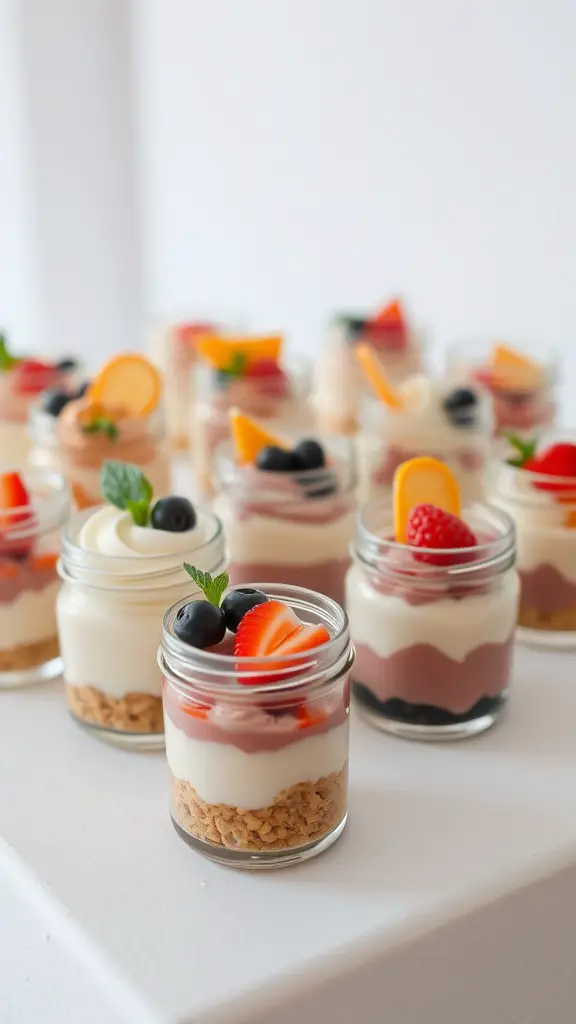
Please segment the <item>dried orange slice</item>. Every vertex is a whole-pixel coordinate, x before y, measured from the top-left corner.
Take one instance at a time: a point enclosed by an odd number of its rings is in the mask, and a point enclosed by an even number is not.
[[[196,347],[198,354],[217,370],[223,370],[230,366],[238,356],[245,358],[248,365],[262,361],[279,362],[283,339],[281,335],[233,337],[206,333],[197,339]]]
[[[500,343],[493,346],[490,361],[494,383],[501,387],[506,387],[530,390],[541,385],[543,374],[541,365],[517,350]]]
[[[420,504],[431,504],[447,512],[459,517],[461,512],[460,492],[456,479],[446,464],[431,457],[418,457],[407,461],[399,466],[394,475],[393,488],[394,529],[396,541],[406,544],[408,517],[413,508]]]
[[[371,318],[370,323],[381,326],[401,326],[404,322],[404,317],[401,305],[399,300],[393,300]]]
[[[285,448],[284,442],[265,431],[253,420],[241,413],[236,409],[231,409],[229,415],[232,437],[236,451],[238,462],[242,465],[254,463],[261,449],[268,446],[273,446]]]
[[[137,418],[149,415],[157,407],[161,393],[161,378],[158,371],[149,360],[136,353],[119,355],[113,358],[105,365],[91,383],[87,396],[92,402],[98,404],[108,410],[122,408],[126,416]]]
[[[377,356],[370,344],[362,343],[355,347],[354,352],[359,365],[366,379],[379,399],[390,408],[399,410],[403,407],[403,403],[398,393],[388,381]]]

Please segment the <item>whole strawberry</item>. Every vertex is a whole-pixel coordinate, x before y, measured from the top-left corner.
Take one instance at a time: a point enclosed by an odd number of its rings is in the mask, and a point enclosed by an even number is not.
[[[570,442],[559,442],[551,445],[540,452],[536,451],[536,441],[524,442],[512,435],[508,440],[517,454],[512,458],[508,460],[510,464],[539,476],[557,478],[549,480],[541,479],[534,481],[533,485],[536,489],[556,493],[571,491],[576,491],[576,445]]]
[[[449,549],[459,549],[472,547],[477,544],[477,539],[466,523],[456,516],[430,504],[419,504],[414,507],[409,514],[407,528],[407,542],[411,547],[434,549],[415,553],[415,559],[432,565],[447,566],[457,564],[465,560],[462,555],[453,552],[441,554]]]

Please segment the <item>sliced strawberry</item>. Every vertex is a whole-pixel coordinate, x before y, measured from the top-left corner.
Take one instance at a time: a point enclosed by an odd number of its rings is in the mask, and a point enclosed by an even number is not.
[[[409,514],[407,529],[407,543],[414,547],[441,550],[467,548],[477,545],[477,539],[466,523],[456,516],[430,504],[415,505]],[[462,554],[437,554],[427,551],[414,555],[416,560],[435,565],[451,565],[463,561]]]
[[[29,567],[31,571],[40,573],[43,572],[55,572],[59,557],[58,553],[45,553],[33,556],[29,562]]]
[[[285,641],[275,648],[274,654],[280,654],[283,656],[301,653],[314,648],[323,644],[330,639],[330,635],[324,626],[320,625],[312,626],[314,625],[301,624],[287,637]]]
[[[58,371],[54,365],[39,360],[27,359],[17,363],[13,370],[12,387],[15,393],[22,396],[32,396],[54,386],[58,378]]]
[[[327,714],[323,711],[313,705],[300,705],[295,712],[295,716],[299,722],[298,728],[303,729],[322,724],[327,718]]]
[[[547,480],[539,480],[534,482],[534,488],[541,490],[556,493],[571,491],[576,491],[576,445],[567,442],[553,444],[544,451],[534,455],[523,463],[522,468],[538,475],[565,478],[561,481]]]
[[[0,473],[0,555],[15,558],[23,558],[30,553],[32,546],[32,538],[19,538],[12,536],[15,532],[33,524],[34,517],[30,507],[30,498],[18,472]]]
[[[275,360],[267,358],[257,360],[249,364],[246,372],[246,376],[251,377],[284,377],[284,372]]]
[[[288,638],[301,624],[300,620],[289,606],[279,601],[273,600],[255,606],[244,615],[237,630],[234,647],[234,654],[239,657],[257,658],[269,655],[285,642]]]

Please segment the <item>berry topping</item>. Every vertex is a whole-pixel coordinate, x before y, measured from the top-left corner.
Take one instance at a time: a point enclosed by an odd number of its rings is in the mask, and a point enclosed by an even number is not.
[[[126,416],[136,418],[148,416],[158,405],[161,393],[161,379],[158,371],[148,359],[138,354],[124,354],[112,358],[100,371],[91,383],[88,393],[93,402],[102,406],[105,411],[121,408]]]
[[[564,479],[556,481],[534,480],[534,487],[539,490],[555,492],[570,490],[576,490],[576,445],[569,442],[557,442],[539,453],[535,450],[538,443],[534,440],[526,442],[514,435],[509,435],[508,441],[517,454],[508,460],[509,464],[528,471],[538,475],[555,477]]]
[[[403,404],[401,398],[388,381],[375,351],[368,343],[360,343],[354,350],[357,361],[366,380],[377,397],[392,410],[400,410]]]
[[[32,524],[34,518],[30,508],[30,498],[18,472],[0,473],[0,555],[15,558],[24,558],[30,553],[32,546],[32,539],[28,537],[17,537],[12,534],[19,530],[24,530]]]
[[[38,394],[55,384],[56,371],[54,366],[39,360],[26,359],[18,362],[14,367],[13,372],[12,386],[15,394],[26,396]]]
[[[407,543],[413,547],[439,550],[468,548],[477,545],[477,539],[466,523],[456,516],[431,504],[419,504],[412,509],[408,517],[407,534]],[[426,551],[415,555],[416,560],[435,565],[445,565],[456,564],[463,560],[461,555],[453,554],[437,554]]]
[[[60,360],[55,366],[56,370],[62,373],[70,373],[78,368],[78,362],[75,358],[71,357],[67,357]]]
[[[258,658],[272,655],[281,657],[306,651],[327,642],[331,637],[323,625],[308,625],[303,623],[289,606],[277,600],[272,600],[255,606],[244,616],[237,631],[233,653],[238,657]],[[249,681],[256,684],[260,681],[255,678]]]
[[[43,411],[54,417],[58,417],[63,408],[70,402],[71,396],[65,392],[57,389],[49,389],[43,393],[41,403]]]
[[[221,371],[228,371],[232,365],[240,366],[239,356],[242,361],[242,372],[255,363],[264,360],[270,360],[275,363],[279,363],[283,337],[278,335],[270,336],[239,337],[223,336],[212,333],[207,333],[197,339],[197,353],[215,369]]]
[[[254,464],[260,451],[266,447],[284,448],[282,441],[265,431],[253,420],[241,413],[236,409],[232,409],[229,414],[230,428],[238,462],[242,465]]]
[[[241,621],[248,611],[257,605],[262,604],[268,601],[268,597],[263,592],[250,588],[238,588],[230,591],[224,599],[221,606],[225,617],[226,627],[235,634]]]
[[[503,344],[496,344],[492,350],[489,364],[492,386],[499,388],[526,390],[531,391],[542,385],[544,374],[542,366],[519,351]]]
[[[398,300],[393,300],[366,323],[365,336],[376,345],[390,351],[402,351],[407,347],[408,335],[404,315]]]
[[[225,618],[222,609],[206,601],[198,600],[189,602],[179,609],[174,620],[174,631],[177,637],[191,646],[202,649],[215,646],[223,640],[226,632]]]
[[[151,519],[152,528],[173,532],[184,532],[193,529],[196,524],[196,513],[192,504],[187,498],[178,496],[170,496],[158,500],[152,508]]]
[[[476,393],[473,389],[465,387],[455,389],[448,393],[444,399],[443,404],[444,409],[452,422],[459,427],[468,427],[474,425],[476,417],[476,411],[478,403],[478,397]]]
[[[415,506],[426,504],[434,506],[456,517],[460,516],[460,495],[457,481],[446,464],[430,457],[418,457],[402,463],[395,472],[393,484],[394,528],[396,540],[400,543],[407,543],[408,525],[410,515]]]
[[[294,455],[291,451],[274,445],[270,445],[261,449],[256,458],[256,466],[259,470],[271,472],[288,472],[299,468]]]
[[[247,364],[247,375],[251,378],[283,377],[284,373],[276,360],[271,358],[263,358]]]
[[[313,470],[325,467],[325,456],[324,451],[320,443],[314,439],[302,439],[296,446],[293,453],[297,463],[297,468],[303,470]]]

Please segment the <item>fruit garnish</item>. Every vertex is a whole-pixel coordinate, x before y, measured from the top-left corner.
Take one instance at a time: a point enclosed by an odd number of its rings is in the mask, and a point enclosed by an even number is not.
[[[286,447],[283,442],[264,430],[253,420],[243,414],[236,409],[231,409],[229,415],[229,419],[234,446],[239,464],[243,465],[255,463],[259,453],[263,448],[271,446],[282,449]]]
[[[195,510],[191,502],[185,497],[175,495],[159,499],[153,506],[151,516],[151,524],[153,528],[173,532],[183,532],[191,530],[195,527],[197,519]]]
[[[472,388],[464,387],[460,387],[454,389],[447,394],[443,401],[443,407],[448,416],[453,424],[458,427],[469,427],[474,425],[476,421],[476,414],[478,406],[478,396]]]
[[[222,595],[229,585],[229,577],[228,573],[224,572],[213,578],[209,572],[205,572],[184,561],[183,566],[185,570],[204,594],[208,602],[216,607],[220,607]]]
[[[255,658],[273,656],[283,657],[312,649],[328,641],[331,637],[323,625],[308,625],[303,623],[289,606],[277,600],[272,600],[252,608],[241,621],[236,634],[234,653],[237,657]],[[259,683],[257,677],[246,681],[248,685]]]
[[[261,591],[251,588],[237,588],[230,591],[223,600],[221,605],[225,618],[227,629],[236,634],[239,625],[244,616],[254,607],[259,604],[263,604],[269,600],[266,594]]]
[[[388,381],[376,353],[368,343],[360,343],[354,350],[356,358],[365,378],[378,398],[391,409],[400,410],[403,406],[402,400],[396,391]]]
[[[259,451],[256,460],[256,466],[259,470],[267,472],[277,472],[281,473],[295,471],[298,467],[293,452],[287,449],[279,447],[275,445],[268,445]]]
[[[20,538],[12,536],[13,532],[30,527],[35,519],[30,507],[30,498],[27,490],[18,472],[8,472],[0,474],[0,555],[16,558],[24,558],[30,553],[32,546],[32,540],[29,536]]]
[[[84,422],[80,424],[82,433],[89,435],[100,434],[106,437],[109,441],[113,442],[117,440],[119,432],[118,428],[111,416],[96,411],[97,406],[89,406],[90,411],[84,417]]]
[[[411,547],[439,550],[469,548],[477,545],[477,539],[469,527],[459,517],[431,503],[415,505],[409,513],[407,527],[407,542]],[[416,560],[435,565],[444,565],[457,564],[463,560],[462,555],[453,553],[437,554],[427,550],[414,555]]]
[[[573,492],[576,500],[576,444],[569,442],[559,442],[551,445],[540,453],[536,451],[537,441],[524,442],[514,435],[510,435],[507,440],[518,452],[518,456],[506,461],[511,465],[539,476],[547,476],[560,478],[549,480],[536,479],[532,482],[535,489],[559,493],[568,491]]]
[[[51,416],[58,417],[62,410],[71,400],[72,396],[66,392],[58,389],[48,389],[42,394],[41,405],[42,410]]]
[[[135,524],[144,527],[148,525],[153,494],[153,487],[140,468],[134,465],[115,460],[106,460],[103,464],[100,476],[100,483],[101,493],[107,502],[122,510],[129,511]]]
[[[233,337],[207,333],[197,339],[197,353],[216,370],[225,371],[233,364],[233,360],[239,356],[243,358],[244,369],[261,360],[272,360],[275,364],[279,362],[283,338],[279,335],[256,337]]]
[[[88,396],[93,402],[98,403],[106,410],[122,408],[126,416],[136,418],[147,416],[156,408],[160,399],[161,391],[161,379],[158,371],[148,359],[138,354],[124,354],[112,358],[100,371],[89,386]]]
[[[417,457],[401,464],[395,471],[393,483],[394,530],[396,541],[400,543],[408,543],[408,526],[410,514],[416,506],[425,504],[434,506],[458,518],[461,510],[460,494],[458,484],[453,474],[446,464],[431,457]]]
[[[54,384],[57,377],[57,371],[54,365],[35,359],[18,360],[13,369],[12,386],[14,392],[19,395],[26,396],[39,394]]]
[[[220,606],[221,598],[229,583],[228,573],[223,573],[213,578],[210,573],[200,570],[185,561],[182,566],[205,596],[207,601],[195,600],[188,602],[179,609],[174,620],[174,631],[177,637],[191,646],[202,649],[215,646],[223,640],[226,633],[226,623],[224,610]]]
[[[531,390],[541,385],[543,376],[543,370],[541,365],[517,350],[506,345],[500,343],[493,346],[490,357],[489,365],[492,373],[492,381],[497,387],[524,390]]]
[[[323,468],[326,463],[325,453],[321,444],[316,440],[312,438],[304,438],[295,446],[293,453],[298,463],[298,468],[303,471],[313,470]]]
[[[33,572],[47,572],[55,570],[59,557],[58,553],[49,553],[39,554],[32,557],[29,562],[29,566]]]
[[[370,318],[370,323],[380,326],[390,326],[394,328],[404,327],[405,320],[402,308],[399,300],[395,299],[390,302],[376,313],[374,317]]]
[[[1,333],[0,336],[0,373],[8,372],[20,361],[10,353],[7,340],[5,334]]]
[[[514,434],[506,435],[506,440],[510,446],[515,452],[514,456],[507,459],[507,464],[518,468],[522,468],[535,457],[537,446],[537,439],[533,439],[526,441]]]

